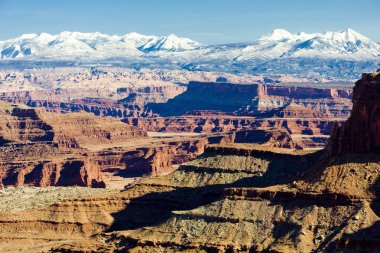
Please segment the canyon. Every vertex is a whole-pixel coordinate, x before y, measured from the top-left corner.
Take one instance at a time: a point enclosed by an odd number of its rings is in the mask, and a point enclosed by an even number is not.
[[[196,157],[204,152],[206,146],[210,144],[237,143],[259,143],[274,147],[303,148],[300,144],[292,139],[290,135],[285,131],[262,129],[243,129],[236,131],[227,131],[200,133],[156,132],[147,132],[143,129],[123,122],[118,119],[110,117],[98,117],[92,114],[84,112],[61,114],[46,111],[42,108],[31,108],[24,105],[1,102],[2,108],[0,112],[1,119],[0,138],[1,142],[0,171],[1,187],[30,185],[42,187],[53,186],[81,186],[107,188],[122,188],[142,177],[158,175],[171,172],[175,167]]]
[[[380,170],[378,148],[379,144],[377,123],[378,91],[380,86],[379,71],[369,74],[364,74],[361,80],[357,81],[353,90],[353,110],[346,123],[335,123],[327,148],[318,150],[301,150],[246,143],[233,143],[228,140],[209,143],[202,154],[184,163],[171,173],[157,175],[137,181],[122,191],[95,193],[75,198],[67,198],[53,203],[46,201],[53,192],[28,193],[39,206],[24,205],[12,211],[0,205],[0,234],[2,251],[59,252],[275,252],[377,252],[380,244],[378,236],[380,208],[378,195]],[[235,138],[246,140],[249,133],[247,129],[244,133],[235,132]],[[292,115],[294,111],[287,108],[280,115]],[[8,135],[18,140],[24,138],[19,135]],[[306,110],[305,115],[313,115],[315,111]],[[192,114],[207,115],[208,111],[198,112]],[[127,124],[132,131],[139,128]],[[143,136],[146,131],[138,130]],[[17,195],[16,191],[9,193]]]
[[[219,73],[175,71],[137,70],[117,68],[92,68],[69,67],[65,68],[43,68],[27,70],[4,70],[1,76],[0,91],[2,125],[0,134],[1,164],[0,171],[1,187],[29,185],[42,187],[53,186],[80,186],[122,189],[143,177],[169,173],[178,166],[193,159],[204,152],[207,144],[254,143],[273,147],[297,149],[320,149],[326,146],[331,131],[336,121],[343,122],[348,116],[351,109],[352,88],[346,84],[312,83],[309,79],[285,76],[256,76],[227,74],[222,77]],[[221,81],[231,81],[237,83],[225,83]]]
[[[0,134],[1,138],[0,171],[0,187],[29,185],[34,186],[68,186],[111,187],[110,184],[117,179],[154,175],[172,171],[174,165],[182,163],[203,152],[204,146],[209,143],[217,143],[230,140],[231,136],[218,134],[197,136],[193,135],[160,136],[148,137],[147,132],[124,123],[117,119],[97,117],[91,114],[85,113],[59,114],[48,112],[41,108],[30,108],[25,106],[1,102],[1,123]]]
[[[327,80],[317,81],[306,78],[279,75],[267,76],[236,75],[223,73],[152,70],[137,70],[118,68],[90,68],[59,67],[22,70],[24,71],[4,69],[0,84],[0,100],[12,103],[24,104],[30,107],[44,107],[47,111],[65,114],[84,111],[98,116],[119,118],[124,122],[149,132],[176,133],[183,132],[207,134],[212,133],[226,133],[244,130],[267,130],[269,134],[274,131],[287,134],[300,148],[323,148],[327,144],[327,140],[335,121],[343,122],[349,115],[351,108],[352,87],[347,83],[341,83]]]

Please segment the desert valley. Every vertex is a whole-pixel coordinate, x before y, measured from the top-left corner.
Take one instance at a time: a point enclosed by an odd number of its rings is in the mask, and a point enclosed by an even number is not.
[[[238,84],[191,82],[180,95],[165,94],[168,88],[154,94],[132,91],[127,97],[141,97],[132,104],[147,117],[111,113],[128,107],[129,99],[118,100],[104,99],[90,105],[85,98],[61,104],[54,100],[61,92],[51,93],[51,100],[36,99],[45,91],[21,92],[11,96],[4,91],[1,114],[1,172],[2,186],[0,206],[1,218],[1,251],[58,252],[258,252],[364,251],[374,252],[379,246],[378,231],[379,214],[378,195],[379,159],[378,116],[380,72],[362,75],[353,89],[338,87],[330,88],[301,87],[292,85]],[[156,98],[167,102],[154,103]]]
[[[11,21],[0,37],[0,252],[32,252],[96,253],[101,252],[164,253],[323,252],[380,252],[380,43],[350,28],[335,31],[311,32],[311,28],[336,27],[330,24],[355,24],[370,35],[375,15],[365,15],[365,25],[358,20],[347,20],[340,14],[341,5],[308,3],[284,5],[277,2],[270,13],[252,8],[274,4],[240,0],[241,6],[223,1],[212,7],[203,2],[204,9],[194,9],[197,5],[150,2],[147,6],[130,2],[74,1],[68,0],[48,4],[42,0],[12,2],[0,0],[0,20],[6,17]],[[307,29],[303,32],[292,33],[284,29],[275,29],[268,33],[258,33],[274,24]],[[256,38],[245,40],[247,31],[243,21],[255,27]],[[331,22],[320,17],[329,8],[337,11]],[[148,35],[132,32],[121,34],[114,31],[127,31],[126,23]],[[77,32],[73,29],[91,30],[95,25],[107,32]],[[15,34],[35,27],[49,32]],[[176,33],[193,35],[194,39],[165,32],[170,28]],[[153,28],[168,36],[150,35]],[[30,13],[31,2],[37,5]]]

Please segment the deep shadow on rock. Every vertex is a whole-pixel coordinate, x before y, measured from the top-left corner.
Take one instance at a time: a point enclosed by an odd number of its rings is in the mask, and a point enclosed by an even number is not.
[[[223,184],[209,185],[201,187],[179,187],[174,190],[166,192],[155,192],[149,193],[131,200],[124,210],[113,214],[114,222],[107,232],[136,229],[142,227],[159,225],[171,217],[173,210],[189,210],[212,203],[222,198],[225,189],[235,187],[266,187],[279,184],[288,184],[297,179],[306,172],[312,163],[318,159],[318,155],[313,153],[302,158],[285,154],[283,158],[288,160],[293,159],[298,162],[293,163],[286,172],[286,174],[283,173],[283,167],[278,164],[285,161],[275,160],[269,163],[267,171],[261,175],[254,176],[241,179],[229,184]],[[208,151],[200,157],[213,157],[217,155]],[[263,152],[263,156],[268,158],[272,157],[271,152]],[[187,167],[185,168],[179,168],[179,170],[185,170],[189,173],[193,168]],[[212,169],[208,169],[208,173],[213,173]],[[194,169],[194,171],[199,171],[199,169]]]

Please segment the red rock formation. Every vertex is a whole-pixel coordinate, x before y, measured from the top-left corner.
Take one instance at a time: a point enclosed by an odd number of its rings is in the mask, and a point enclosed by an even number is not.
[[[371,74],[363,74],[361,79],[355,83],[353,98],[353,108],[350,117],[344,125],[337,124],[333,131],[330,140],[330,155],[338,155],[346,153],[357,153],[380,152],[380,69],[376,72]]]
[[[15,105],[12,105],[4,103],[0,103],[1,107],[0,111],[1,119],[0,130],[0,134],[3,140],[12,141],[26,142],[31,141],[52,141],[54,137],[51,126],[39,118],[38,110],[25,108],[20,108]]]
[[[287,118],[317,118],[319,119],[330,118],[332,117],[328,113],[324,113],[319,110],[315,108],[311,108],[300,105],[297,104],[292,101],[291,103],[278,111],[274,113],[274,117]]]
[[[138,127],[146,131],[157,132],[223,132],[258,129],[276,129],[285,128],[290,134],[321,134],[326,135],[330,134],[331,129],[334,123],[334,118],[296,118],[270,118],[264,119],[252,117],[210,116],[201,116],[193,117],[181,116],[179,117],[167,117],[145,118],[129,118],[123,119],[124,122]]]
[[[53,160],[13,161],[2,160],[0,164],[0,179],[2,187],[11,185],[18,186],[29,185],[42,187],[51,186],[83,186],[88,187],[103,188],[105,187],[100,168],[98,165],[85,157],[81,157],[74,159],[64,159],[58,157]]]
[[[173,170],[173,165],[178,165],[191,160],[203,153],[208,144],[221,144],[234,142],[234,134],[219,134],[221,135],[216,135],[196,137],[184,137],[180,140],[164,140],[157,144],[151,144],[146,147],[139,147],[117,148],[88,153],[87,155],[89,159],[98,165],[103,172],[109,172],[127,177],[140,176],[152,176],[170,172]]]
[[[20,186],[25,184],[39,186],[66,186],[73,185],[95,187],[104,187],[105,185],[102,179],[101,168],[85,156],[85,148],[93,146],[124,143],[136,138],[147,138],[147,133],[113,118],[101,118],[90,114],[82,113],[63,115],[45,112],[44,109],[34,109],[2,102],[0,112],[0,134],[1,138],[0,155],[0,172],[1,186],[15,185]]]
[[[62,115],[50,113],[46,113],[43,109],[22,108],[16,105],[12,105],[5,103],[0,103],[3,107],[1,113],[0,135],[5,140],[16,142],[34,142],[43,141],[56,143],[59,147],[74,148],[78,148],[89,144],[94,145],[112,142],[121,142],[136,138],[143,138],[147,136],[146,132],[142,131],[135,127],[126,124],[112,118],[104,118],[96,117],[90,114],[84,113],[76,113],[68,115]]]
[[[15,103],[22,103],[32,107],[44,107],[51,111],[67,113],[71,112],[86,111],[101,116],[110,116],[120,118],[141,116],[146,117],[152,116],[152,111],[162,116],[176,116],[183,115],[191,111],[203,111],[218,110],[224,113],[234,113],[238,115],[261,116],[271,111],[285,106],[292,100],[300,105],[322,111],[321,113],[330,114],[336,117],[347,117],[350,111],[352,90],[350,87],[330,88],[307,87],[255,84],[205,83],[200,82],[189,82],[187,92],[184,86],[167,86],[134,88],[130,87],[118,88],[115,97],[111,99],[103,94],[99,89],[86,90],[86,96],[80,95],[85,91],[78,89],[40,90],[28,91],[6,92],[0,93],[0,100]]]
[[[262,130],[259,129],[255,130],[245,130],[236,132],[234,137],[234,143],[252,143],[263,144],[272,147],[281,148],[298,149],[302,149],[302,146],[294,141],[288,132],[284,130]]]
[[[0,92],[0,100],[12,103],[18,103],[25,104],[31,107],[44,107],[49,111],[64,113],[84,111],[93,113],[98,116],[110,116],[120,118],[134,116],[149,116],[144,109],[144,105],[148,103],[162,103],[186,90],[184,86],[173,85],[169,86],[147,87],[136,88],[130,87],[122,88],[118,88],[116,92],[117,96],[123,99],[113,99],[103,98],[101,92],[97,89],[90,89],[85,91],[78,89],[42,90],[27,91],[7,92]],[[79,97],[84,91],[86,97],[82,98],[72,99],[72,97]]]
[[[146,132],[115,119],[98,117],[87,113],[59,114],[46,112],[42,109],[34,109],[2,103],[0,127],[0,134],[2,141],[0,148],[0,186],[20,185],[49,186],[66,186],[73,185],[95,187],[105,187],[105,174],[107,178],[115,176],[127,177],[148,175],[148,176],[171,172],[174,165],[189,161],[203,152],[208,143],[224,143],[233,141],[231,134],[217,134],[206,136],[194,136],[175,138],[149,139]]]
[[[105,186],[99,167],[95,164],[90,162],[87,160],[67,160],[60,162],[51,162],[41,163],[36,166],[27,174],[20,172],[19,175],[23,175],[25,177],[23,178],[19,176],[18,179],[24,181],[18,181],[16,185],[22,185],[26,184],[44,187],[49,186],[82,186],[99,188],[104,188]]]
[[[208,83],[196,82],[189,82],[187,91],[170,100],[166,103],[160,104],[148,104],[145,109],[161,116],[180,116],[192,111],[216,110],[237,115],[265,117],[269,115],[273,115],[274,111],[287,105],[292,99],[296,104],[317,110],[321,110],[319,112],[327,115],[331,114],[335,117],[347,117],[349,113],[351,104],[350,99],[352,91],[351,87],[331,88],[303,87],[255,84]]]

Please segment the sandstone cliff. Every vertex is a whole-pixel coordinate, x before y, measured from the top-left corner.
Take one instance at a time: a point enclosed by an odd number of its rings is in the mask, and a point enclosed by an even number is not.
[[[41,109],[29,108],[22,106],[2,102],[0,113],[0,133],[2,141],[0,159],[0,172],[1,186],[20,186],[24,185],[43,186],[68,186],[72,185],[94,187],[105,187],[100,167],[83,154],[86,147],[93,145],[118,144],[137,138],[144,138],[148,135],[143,131],[114,119],[98,118],[90,114],[82,113],[63,115],[48,113]]]
[[[331,155],[336,155],[348,153],[357,153],[380,152],[380,132],[379,128],[380,122],[380,70],[371,74],[363,74],[361,79],[355,83],[353,95],[353,106],[351,115],[345,124],[341,125],[337,124],[332,134],[330,142],[330,149]]]
[[[349,113],[351,104],[350,101],[352,91],[349,87],[341,88],[327,88],[280,86],[273,85],[251,84],[211,83],[189,82],[187,91],[162,104],[147,104],[147,110],[151,110],[161,116],[179,116],[195,110],[217,110],[238,115],[253,116],[257,116],[264,117],[271,114],[276,110],[288,105],[290,101],[305,107],[318,111],[319,114],[332,115],[335,117],[346,117]]]
[[[122,188],[129,183],[131,177],[152,176],[170,172],[174,169],[174,166],[190,160],[201,154],[209,143],[219,143],[234,142],[231,133],[200,135],[190,136],[182,135],[148,137],[146,132],[113,118],[97,117],[88,113],[59,114],[48,112],[40,108],[32,108],[2,102],[0,132],[1,140],[0,151],[0,187],[29,185],[34,186],[76,186]]]
[[[90,143],[94,145],[119,141],[125,141],[134,138],[142,138],[148,135],[144,132],[135,127],[130,126],[112,118],[98,118],[90,114],[84,113],[79,113],[67,115],[62,115],[45,112],[42,108],[30,108],[8,103],[1,102],[2,109],[0,110],[1,116],[0,134],[2,139],[14,142],[53,142],[60,146],[70,148],[76,148],[83,147]]]

